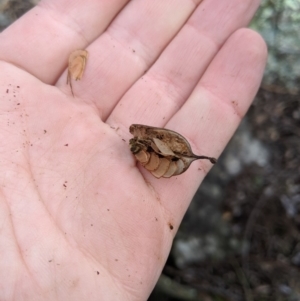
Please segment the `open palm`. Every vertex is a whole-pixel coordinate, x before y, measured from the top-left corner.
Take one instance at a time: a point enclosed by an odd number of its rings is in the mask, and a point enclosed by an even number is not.
[[[44,0],[0,35],[0,131],[1,135],[0,154],[0,234],[0,300],[146,300],[156,282],[167,257],[177,228],[194,193],[211,166],[209,161],[195,161],[185,174],[167,179],[157,179],[137,164],[128,147],[130,123],[139,123],[176,130],[187,138],[196,154],[218,157],[235,130],[250,104],[259,86],[266,58],[266,48],[260,37],[250,30],[241,28],[247,25],[259,4],[259,0],[203,0],[184,1],[138,0],[92,0],[86,1]],[[82,81],[73,82],[74,98],[66,82],[66,64],[69,54],[76,49],[87,49],[90,54]]]

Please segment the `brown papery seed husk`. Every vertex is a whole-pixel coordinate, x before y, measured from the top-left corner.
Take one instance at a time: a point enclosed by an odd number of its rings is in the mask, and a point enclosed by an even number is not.
[[[82,78],[84,70],[85,70],[86,63],[88,56],[88,52],[85,50],[76,50],[71,53],[69,57],[68,68],[67,80],[67,84],[70,84],[71,91],[73,96],[74,96],[72,84],[72,79],[79,80]]]
[[[85,50],[74,50],[69,57],[69,66],[68,64],[69,79],[71,78],[76,80],[80,80],[82,78],[86,63],[87,58],[88,56],[88,52]]]
[[[160,161],[162,157],[170,161],[168,168],[162,176],[168,178],[172,176],[181,174],[187,170],[192,162],[195,160],[203,159],[208,160],[213,164],[215,164],[217,160],[215,158],[202,155],[195,155],[192,151],[190,144],[183,136],[176,132],[167,129],[138,124],[132,124],[129,129],[130,133],[134,136],[135,141],[130,144],[131,151],[135,154],[135,150],[139,149],[144,149],[149,153],[155,153]],[[157,177],[161,177],[161,167],[156,171],[155,167],[157,163],[153,156],[145,166],[151,173]]]

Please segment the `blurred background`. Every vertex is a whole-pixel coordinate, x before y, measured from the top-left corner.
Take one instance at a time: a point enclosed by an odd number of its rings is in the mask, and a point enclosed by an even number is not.
[[[260,8],[250,26],[264,37],[269,49],[268,63],[260,89],[244,120],[219,160],[198,190],[185,217],[176,237],[167,263],[149,301],[257,301],[282,300],[295,301],[300,300],[300,210],[300,101],[300,0],[263,0]],[[39,2],[38,0],[0,0],[0,32],[6,27]]]

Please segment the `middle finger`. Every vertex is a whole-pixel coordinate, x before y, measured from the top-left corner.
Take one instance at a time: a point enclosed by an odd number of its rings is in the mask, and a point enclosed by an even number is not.
[[[89,55],[84,75],[81,81],[73,85],[74,94],[80,98],[92,103],[96,105],[100,113],[101,118],[105,120],[117,102],[130,87],[149,67],[156,59],[161,52],[186,21],[198,4],[203,0],[190,0],[186,1],[178,0],[146,0],[140,1],[131,1],[116,18],[104,33],[93,43],[87,48]],[[66,85],[66,72],[60,79],[57,84],[61,89],[68,89],[70,94],[70,89]]]

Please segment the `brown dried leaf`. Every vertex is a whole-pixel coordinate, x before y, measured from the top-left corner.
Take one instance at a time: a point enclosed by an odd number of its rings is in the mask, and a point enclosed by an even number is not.
[[[130,139],[130,149],[140,163],[157,178],[164,177],[168,178],[174,175],[178,175],[186,171],[192,162],[199,159],[208,159],[213,165],[218,161],[214,158],[205,156],[198,156],[194,154],[188,141],[180,134],[171,130],[143,125],[133,124],[129,129],[134,138]]]
[[[86,63],[88,56],[88,52],[85,50],[76,50],[71,53],[69,57],[68,68],[67,84],[70,84],[72,95],[74,96],[73,92],[72,83],[72,79],[79,80],[82,78],[84,70],[85,70]]]

